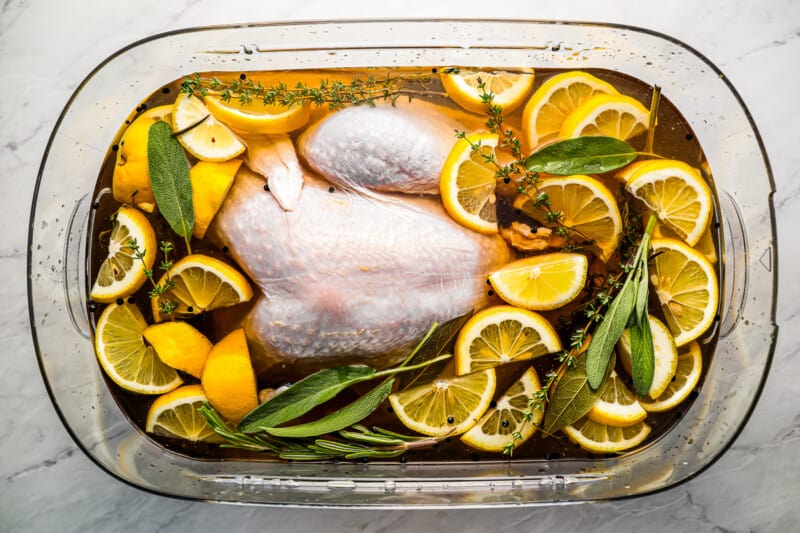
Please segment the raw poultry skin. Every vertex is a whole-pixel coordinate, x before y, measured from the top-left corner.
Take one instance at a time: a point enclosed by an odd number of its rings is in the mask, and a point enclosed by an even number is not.
[[[361,188],[347,189],[307,172],[297,208],[286,212],[264,187],[264,178],[243,168],[213,225],[216,241],[228,247],[231,255],[262,292],[243,322],[258,370],[286,364],[306,370],[343,363],[362,363],[381,368],[395,362],[413,346],[434,322],[443,322],[487,304],[486,274],[509,260],[509,250],[501,237],[480,235],[455,223],[442,208],[439,197],[377,192]],[[348,151],[338,157],[358,158],[360,154]],[[314,146],[305,144],[304,157]]]

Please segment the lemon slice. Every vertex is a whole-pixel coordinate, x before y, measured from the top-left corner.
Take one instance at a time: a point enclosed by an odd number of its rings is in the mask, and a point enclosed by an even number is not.
[[[538,191],[548,195],[551,211],[562,213],[561,223],[574,230],[573,234],[580,240],[592,240],[600,250],[599,258],[606,263],[611,257],[618,246],[622,227],[621,215],[614,196],[608,188],[598,180],[584,175],[542,179],[538,185]],[[546,212],[535,206],[535,202],[527,195],[519,195],[513,205],[541,223],[546,223]]]
[[[245,103],[233,100],[226,102],[217,96],[207,95],[204,99],[204,103],[214,116],[222,122],[234,129],[245,133],[268,134],[275,134],[292,132],[304,126],[310,118],[311,108],[307,105],[295,105],[288,107],[276,104],[266,105],[260,100],[255,100]]]
[[[123,134],[118,144],[115,164],[112,179],[112,191],[114,199],[121,203],[134,204],[148,212],[152,212],[155,200],[150,181],[149,168],[147,153],[148,138],[150,126],[158,121],[165,121],[171,123],[171,118],[173,106],[167,105],[153,108],[146,111],[137,117],[128,127]]]
[[[484,415],[481,420],[461,437],[461,441],[473,448],[484,451],[503,452],[510,442],[515,448],[530,439],[535,432],[543,417],[543,410],[529,407],[529,401],[535,392],[542,389],[538,378],[534,369],[530,368],[496,401],[496,406],[489,409]]]
[[[699,344],[695,341],[678,349],[678,361],[674,378],[662,394],[655,399],[645,398],[640,400],[642,407],[649,412],[663,412],[672,409],[684,401],[697,386],[702,372],[702,356]]]
[[[494,134],[478,133],[457,140],[444,164],[440,180],[440,191],[444,207],[451,217],[460,224],[483,234],[493,234],[498,233],[495,190],[496,184],[496,171],[484,158],[494,155],[494,149],[498,143],[498,136]]]
[[[549,322],[542,316],[534,312],[510,306],[501,305],[488,308],[472,316],[465,324],[459,333],[455,347],[455,365],[457,375],[462,375],[513,362],[528,360],[544,354],[553,353],[561,350],[561,343],[557,334]]]
[[[612,371],[608,384],[605,388],[603,393],[588,413],[588,417],[598,423],[612,426],[625,427],[639,423],[646,418],[647,413],[630,389],[625,385],[616,372]]]
[[[442,74],[441,79],[444,88],[448,96],[464,109],[477,113],[486,113],[488,107],[482,97],[484,90],[493,94],[492,104],[500,106],[505,113],[510,113],[522,104],[533,86],[534,82],[534,71],[531,69],[527,72],[485,71],[461,70],[457,72]],[[478,86],[482,83],[486,86],[483,90]]]
[[[641,421],[630,426],[624,427],[610,426],[596,422],[587,417],[584,417],[572,425],[565,426],[563,430],[570,440],[579,445],[582,449],[596,453],[616,453],[624,451],[641,444],[649,434],[652,429],[646,423]]]
[[[211,222],[220,208],[233,184],[236,173],[242,163],[242,159],[233,159],[228,161],[218,162],[200,161],[190,169],[190,179],[192,187],[192,198],[195,221],[192,232],[194,236],[200,239],[204,238],[206,232]]]
[[[237,423],[258,405],[257,384],[243,328],[230,333],[215,345],[209,353],[202,374],[201,381],[203,389],[208,398],[209,403],[227,419],[233,423]]]
[[[95,332],[95,349],[99,362],[109,377],[123,389],[143,394],[161,394],[177,388],[182,382],[176,371],[161,361],[153,348],[145,344],[143,333],[147,325],[143,316],[135,305],[126,303],[120,304],[113,303],[106,307],[98,320]]]
[[[712,265],[705,256],[680,241],[672,239],[654,239],[651,243],[652,265],[649,271],[651,284],[658,298],[668,326],[675,339],[675,343],[678,347],[683,346],[702,335],[713,323],[716,315],[719,298],[717,278]]]
[[[592,97],[577,108],[566,118],[559,133],[559,138],[572,138],[582,136],[590,136],[603,135],[625,140],[632,138],[648,129],[649,111],[639,102],[631,97],[617,94],[601,94]]]
[[[651,160],[638,165],[628,178],[626,188],[633,196],[643,201],[647,207],[655,213],[659,220],[676,232],[690,246],[696,245],[709,225],[713,209],[711,192],[698,170],[680,161],[672,160]]]
[[[189,130],[177,137],[185,149],[198,159],[208,161],[225,161],[231,159],[244,152],[246,147],[236,134],[214,116],[198,97],[187,94],[180,94],[176,100],[173,111],[173,125],[176,132]]]
[[[149,326],[143,333],[144,337],[156,351],[162,361],[173,368],[186,372],[195,377],[200,378],[208,354],[212,347],[212,343],[202,333],[186,322],[172,321]]]
[[[221,440],[198,410],[207,399],[200,385],[195,384],[180,387],[157,398],[150,407],[147,416],[145,430],[149,433],[164,437],[182,439],[194,442],[202,441],[217,442]]]
[[[158,322],[164,318],[159,310],[163,301],[169,301],[177,305],[173,313],[178,316],[191,316],[215,309],[234,305],[248,301],[252,298],[253,292],[246,278],[233,267],[222,261],[202,254],[193,254],[185,257],[173,265],[157,283],[165,287],[168,279],[174,282],[174,286],[166,295],[151,299],[154,319]]]
[[[673,336],[668,328],[659,320],[652,315],[648,315],[654,347],[654,375],[648,394],[651,398],[657,398],[666,390],[675,374],[678,361],[678,353]],[[626,371],[632,376],[630,333],[626,329],[617,344],[618,354]]]
[[[145,269],[152,269],[156,256],[156,238],[153,228],[145,216],[137,208],[123,206],[117,211],[109,239],[108,255],[101,265],[90,293],[90,298],[96,302],[107,303],[132,295],[146,282]],[[139,251],[145,255],[142,259],[136,257],[137,251],[130,245],[134,240]]]
[[[441,437],[460,435],[472,427],[481,417],[489,406],[495,391],[496,383],[495,370],[489,369],[462,376],[455,376],[452,364],[448,364],[440,375],[432,381],[389,395],[389,401],[396,415],[405,426],[424,435]]]
[[[538,88],[524,107],[522,119],[522,125],[526,146],[531,150],[552,140],[556,139],[567,116],[590,98],[599,94],[618,94],[617,90],[611,85],[585,72],[579,71],[570,71],[551,77]]]
[[[588,259],[583,254],[569,253],[552,253],[525,258],[514,261],[489,274],[489,281],[498,295],[509,304],[531,310],[552,310],[567,304],[579,295],[586,282],[588,267]]]

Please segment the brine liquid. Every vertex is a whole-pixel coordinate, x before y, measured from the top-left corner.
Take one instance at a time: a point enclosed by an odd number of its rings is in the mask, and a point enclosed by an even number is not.
[[[681,160],[706,172],[707,165],[700,145],[687,122],[666,95],[661,95],[653,152],[667,158]],[[91,286],[107,253],[107,232],[110,228],[109,218],[121,205],[113,199],[110,191],[117,146],[109,148],[96,185],[94,209],[90,220],[87,288]],[[446,96],[433,69],[344,70],[332,70],[255,73],[253,77],[266,76],[266,86],[282,80],[292,86],[299,78],[313,86],[321,80],[344,78],[409,74],[428,74],[432,77],[426,91],[414,97],[457,108]],[[571,443],[562,433],[548,438],[537,432],[530,440],[514,449],[514,460],[528,459],[585,458],[594,456]],[[475,451],[454,436],[431,449],[415,451],[397,461],[451,461],[506,460],[501,454]],[[215,343],[229,331],[236,328],[249,307],[250,303],[195,316],[187,320]],[[203,459],[244,458],[252,460],[273,460],[271,455],[150,436],[168,449]],[[126,392],[107,378],[107,384],[130,421],[144,431],[147,412],[155,397]],[[583,69],[612,84],[617,90],[646,104],[651,100],[652,87],[641,81],[614,71]],[[696,388],[687,400],[673,410],[665,413],[649,413],[646,422],[653,429],[642,447],[656,440],[676,423],[697,395]],[[157,88],[135,111],[139,114],[149,108],[173,103],[179,92],[181,78],[166,86]],[[159,216],[146,214],[156,232],[157,240],[170,240],[176,249],[170,256],[176,260],[186,255],[185,244],[173,234],[166,222]],[[414,433],[402,426],[386,403],[363,422],[369,426],[377,426],[407,434]],[[497,397],[501,396],[526,368],[525,363],[497,367]],[[703,352],[703,374],[698,388],[702,386],[716,344],[719,317],[700,341]],[[325,412],[338,409],[375,384],[366,383],[362,389],[347,390],[327,405],[309,413],[314,419]],[[304,375],[294,375],[290,367],[280,375],[260,376],[258,388],[276,387],[299,380]],[[193,239],[192,252],[214,256],[233,263],[225,252],[209,242]],[[552,355],[534,359],[533,364],[541,380],[559,365]],[[149,323],[153,323],[146,284],[133,298]],[[719,215],[714,192],[715,208],[711,224],[717,258],[721,249]],[[550,77],[563,71],[553,69],[536,69],[534,91]],[[498,215],[502,225],[514,216],[509,203],[498,202]],[[521,120],[521,109],[505,116],[506,123],[518,128]],[[103,305],[90,303],[88,311],[93,325],[102,311]],[[616,195],[620,183],[607,176],[599,176]],[[559,311],[541,313],[557,328]],[[644,134],[629,142],[640,151],[644,143]],[[715,265],[720,285],[723,281],[721,263],[719,259]],[[566,347],[570,331],[558,331]],[[183,374],[186,384],[198,381]],[[212,77],[216,73],[204,73],[202,77]],[[123,134],[126,124],[121,127],[118,138]],[[303,130],[291,134],[295,139]],[[713,181],[709,180],[713,192]]]

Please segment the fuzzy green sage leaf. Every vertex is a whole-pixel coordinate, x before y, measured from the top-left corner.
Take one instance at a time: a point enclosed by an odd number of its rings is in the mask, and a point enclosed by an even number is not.
[[[183,149],[178,140],[173,137],[171,125],[164,121],[157,121],[150,128],[148,134],[147,152],[150,181],[159,210],[175,233],[188,240],[191,236],[195,221],[192,199],[192,188],[190,178],[190,166]]]
[[[586,373],[589,383],[594,390],[598,389],[603,382],[614,347],[624,331],[635,305],[636,286],[630,283],[625,283],[609,307],[603,320],[594,332],[587,352],[586,363]]]
[[[375,371],[371,368],[364,366],[340,366],[321,370],[308,376],[262,404],[245,416],[238,426],[239,431],[246,433],[256,433],[294,419],[306,413],[318,405],[331,399],[350,386],[375,375]]]
[[[552,434],[566,426],[572,424],[587,414],[602,394],[607,383],[605,376],[610,375],[613,364],[608,365],[601,383],[605,385],[594,390],[588,383],[586,368],[587,360],[586,354],[579,354],[575,359],[575,366],[567,368],[563,375],[557,379],[553,392],[550,398],[542,429],[545,434]]]
[[[647,314],[645,314],[644,318],[640,320],[629,329],[632,374],[635,391],[640,395],[644,396],[648,394],[653,381],[655,366],[655,358],[651,327]]]
[[[374,411],[390,394],[395,378],[389,378],[362,396],[338,410],[320,419],[310,422],[293,426],[272,428],[267,428],[263,430],[274,436],[298,438],[317,436],[335,432],[351,426],[361,421]]]
[[[635,160],[637,156],[636,150],[626,142],[609,136],[586,136],[554,142],[533,153],[523,161],[528,171],[559,175],[591,174],[607,172],[621,168]]]

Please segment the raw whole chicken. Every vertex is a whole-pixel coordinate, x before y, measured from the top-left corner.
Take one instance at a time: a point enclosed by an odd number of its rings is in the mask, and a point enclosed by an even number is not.
[[[486,274],[509,260],[510,251],[501,237],[480,235],[455,223],[444,210],[436,193],[441,168],[453,141],[453,130],[465,127],[430,104],[400,106],[351,107],[332,114],[305,132],[299,143],[303,178],[286,181],[299,183],[298,198],[288,211],[265,187],[265,177],[243,167],[213,226],[214,238],[228,248],[232,257],[262,292],[243,322],[257,369],[284,364],[310,369],[347,362],[382,367],[401,359],[435,321],[441,323],[485,304],[487,297]],[[270,174],[269,165],[261,165],[259,172]]]

